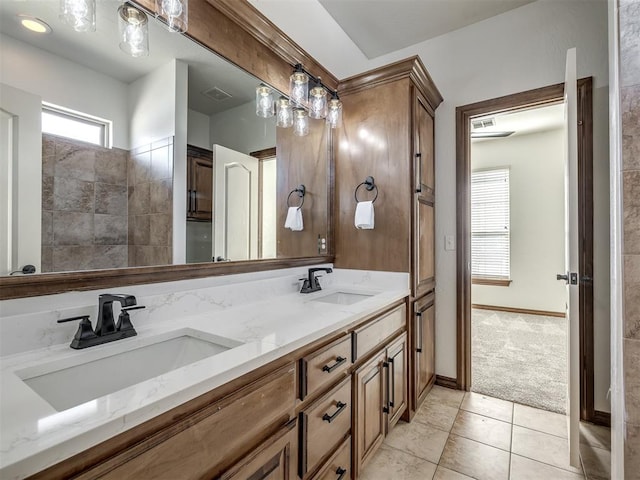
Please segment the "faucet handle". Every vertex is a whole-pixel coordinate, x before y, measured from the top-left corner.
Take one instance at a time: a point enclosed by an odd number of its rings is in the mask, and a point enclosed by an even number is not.
[[[83,315],[79,316],[67,318],[57,320],[57,323],[63,323],[78,320],[89,320],[90,316],[88,315]]]

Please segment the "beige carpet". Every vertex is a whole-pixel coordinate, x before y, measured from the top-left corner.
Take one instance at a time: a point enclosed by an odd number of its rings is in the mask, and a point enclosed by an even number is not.
[[[472,309],[472,391],[558,413],[566,413],[567,363],[567,340],[566,319],[561,318]]]

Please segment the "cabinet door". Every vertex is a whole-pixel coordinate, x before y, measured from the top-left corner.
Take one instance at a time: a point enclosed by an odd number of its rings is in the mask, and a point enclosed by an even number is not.
[[[187,149],[187,217],[193,220],[211,221],[213,208],[213,152],[189,145]]]
[[[296,420],[294,419],[282,429],[245,457],[242,461],[220,477],[220,480],[292,480],[296,477],[295,473],[296,469],[295,460],[296,462],[297,435]]]
[[[434,294],[430,294],[424,298],[414,302],[414,324],[413,329],[415,341],[415,369],[414,367],[415,377],[414,403],[416,410],[435,381],[435,313]]]
[[[386,351],[381,351],[364,365],[357,370],[354,375],[355,389],[355,397],[354,404],[357,409],[357,414],[354,427],[354,450],[356,457],[354,464],[356,479],[363,466],[373,455],[382,443],[385,432],[385,415],[383,411],[385,404],[385,367]]]
[[[435,231],[434,226],[435,216],[434,205],[420,197],[416,202],[415,210],[414,239],[414,266],[413,264],[414,296],[417,297],[421,296],[434,289],[435,283]]]
[[[387,432],[396,424],[407,407],[407,383],[408,379],[407,358],[407,337],[405,333],[397,340],[392,343],[387,349],[388,377],[388,397],[387,399],[388,411]]]
[[[420,195],[433,198],[435,187],[434,148],[434,124],[433,111],[423,97],[419,94],[415,96],[414,111],[415,118],[414,119],[414,161],[415,189]]]

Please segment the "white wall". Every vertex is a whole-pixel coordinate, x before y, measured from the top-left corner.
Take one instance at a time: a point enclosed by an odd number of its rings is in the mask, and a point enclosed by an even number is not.
[[[602,0],[540,0],[467,27],[371,60],[367,59],[316,0],[301,0],[297,2],[274,0],[249,0],[253,4],[338,78],[343,78],[414,55],[419,54],[445,99],[436,112],[436,268],[437,290],[436,333],[436,370],[439,375],[456,377],[456,251],[444,251],[444,236],[455,234],[456,210],[455,155],[455,107],[562,82],[567,48],[577,47],[578,77],[594,76],[595,96],[600,96],[608,84],[607,19],[607,3]],[[595,151],[606,152],[607,130],[606,115],[594,121]],[[596,386],[608,385],[608,357],[601,355],[606,347],[596,347],[596,366],[600,365]],[[598,345],[606,344],[609,340],[601,335],[595,340]],[[605,394],[607,389],[596,393],[596,398]],[[608,323],[608,318],[602,318],[603,325]],[[315,22],[307,22],[311,14]],[[606,162],[606,158],[594,159]],[[597,327],[596,334],[603,331]]]
[[[252,101],[221,113],[211,116],[211,132],[210,139],[212,144],[218,144],[245,154],[273,147],[276,145],[276,133],[275,118],[265,119],[257,116],[255,112],[255,103]]]
[[[500,286],[472,285],[472,303],[476,304],[561,312],[565,312],[566,298],[566,286],[555,279],[555,274],[564,270],[564,138],[562,129],[499,139],[475,141],[471,144],[472,171],[498,167],[508,167],[510,172],[510,262],[512,283],[507,287]]]
[[[210,117],[195,110],[189,109],[188,111],[187,126],[187,144],[210,150],[211,150],[212,146],[210,139]]]
[[[108,120],[113,121],[113,147],[129,149],[129,128],[127,84],[113,78],[0,33],[0,44],[2,44],[2,52],[0,56],[0,82],[42,97],[43,101],[51,103]]]

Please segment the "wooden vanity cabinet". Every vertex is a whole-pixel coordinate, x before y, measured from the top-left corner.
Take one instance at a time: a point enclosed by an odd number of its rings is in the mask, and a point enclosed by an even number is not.
[[[413,400],[415,405],[419,405],[430,390],[435,381],[435,351],[433,347],[435,340],[435,294],[431,293],[414,302],[413,311],[413,315],[412,330],[414,338],[414,359]]]
[[[187,220],[212,221],[213,201],[213,152],[205,149],[189,145],[187,147]]]

